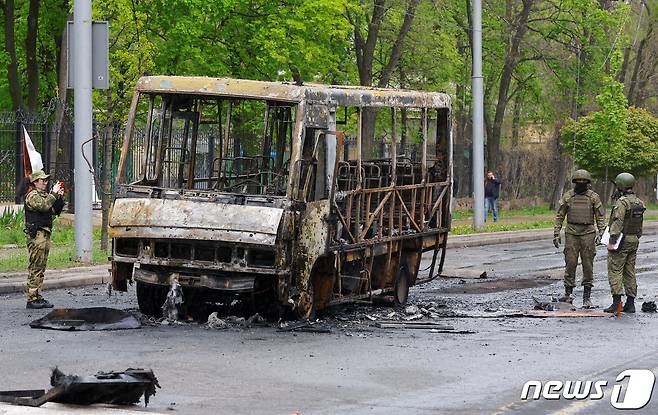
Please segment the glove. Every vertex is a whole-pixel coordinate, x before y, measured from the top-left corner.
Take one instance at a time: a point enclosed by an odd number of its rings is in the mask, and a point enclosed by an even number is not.
[[[558,234],[557,236],[554,236],[553,241],[554,246],[557,248],[559,248],[561,243],[561,238]]]
[[[52,193],[57,194],[59,194],[62,188],[61,182],[59,181],[53,186],[52,191]]]

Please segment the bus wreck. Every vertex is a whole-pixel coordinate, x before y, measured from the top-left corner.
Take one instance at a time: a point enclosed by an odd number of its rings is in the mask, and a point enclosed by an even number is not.
[[[301,319],[333,304],[392,292],[400,304],[405,304],[410,285],[417,284],[422,252],[433,251],[427,281],[442,270],[450,219],[452,153],[450,99],[446,94],[342,86],[304,85],[218,78],[151,76],[140,78],[133,97],[118,168],[117,182],[110,219],[110,234],[113,240],[112,287],[126,291],[128,282],[136,281],[139,306],[144,313],[158,315],[171,281],[176,278],[186,294],[186,301],[211,302],[223,298],[241,297],[252,301],[257,310],[292,308]],[[374,131],[367,131],[365,119],[375,120]]]

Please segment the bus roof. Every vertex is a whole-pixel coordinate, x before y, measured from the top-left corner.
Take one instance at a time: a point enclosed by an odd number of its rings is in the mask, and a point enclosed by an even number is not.
[[[444,93],[389,89],[358,86],[344,86],[313,84],[298,85],[290,83],[272,82],[224,78],[169,76],[144,76],[137,82],[136,90],[143,93],[175,93],[197,95],[271,100],[296,103],[306,100],[318,104],[323,103],[349,107],[397,107],[420,108],[449,108],[451,103],[450,95]]]

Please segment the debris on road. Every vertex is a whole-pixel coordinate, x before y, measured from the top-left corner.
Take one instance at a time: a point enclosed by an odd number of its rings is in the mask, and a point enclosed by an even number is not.
[[[648,302],[643,302],[641,309],[644,312],[656,313],[658,311],[657,308],[655,301],[646,301]]]
[[[288,332],[295,331],[317,333],[332,333],[332,330],[328,327],[318,322],[309,321],[308,319],[303,321],[298,321],[287,323],[282,323],[277,330],[277,332]]]
[[[55,309],[43,317],[35,320],[29,324],[31,328],[37,328],[70,331],[92,331],[107,330],[136,329],[141,327],[140,323],[134,316],[127,312],[121,310],[105,307],[89,307],[91,308],[69,309]]]
[[[392,328],[415,329],[429,329],[450,330],[454,330],[454,327],[449,325],[445,325],[435,322],[421,322],[417,321],[409,322],[389,321],[375,322],[375,326],[379,328]]]
[[[145,406],[148,406],[149,398],[154,395],[160,386],[152,370],[136,369],[128,369],[122,372],[100,372],[95,375],[84,376],[66,375],[57,368],[52,371],[50,382],[52,387],[49,391],[40,390],[0,391],[0,402],[5,402],[17,405],[38,407],[47,402],[52,402],[79,405],[89,405],[101,403],[119,405],[132,405],[138,403],[143,395]]]
[[[184,301],[182,288],[176,278],[173,278],[171,282],[171,287],[162,306],[162,314],[164,318],[168,320],[175,321],[179,320],[179,305],[183,304]]]
[[[218,312],[212,312],[209,316],[206,325],[208,328],[221,330],[233,327],[250,328],[257,325],[267,326],[268,324],[266,320],[260,314],[256,313],[247,319],[243,317],[231,316],[220,318]]]
[[[535,304],[534,307],[535,310],[556,311],[557,307],[553,302],[546,301],[542,301],[533,296],[532,298]]]

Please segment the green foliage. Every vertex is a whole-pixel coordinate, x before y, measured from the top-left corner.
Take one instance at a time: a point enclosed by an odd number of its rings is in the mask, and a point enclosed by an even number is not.
[[[26,236],[24,232],[25,224],[25,215],[22,208],[15,212],[9,209],[5,208],[0,218],[0,245],[11,245],[26,246]],[[51,242],[55,245],[65,245],[74,243],[75,237],[73,225],[63,223],[59,218],[55,218],[53,224],[53,231],[51,235]],[[95,240],[100,240],[100,229],[94,229],[93,236]]]
[[[499,223],[487,224],[483,229],[475,230],[471,225],[455,226],[451,228],[450,235],[459,235],[479,233],[490,232],[515,231],[518,230],[539,229],[552,228],[554,225],[554,221],[545,220],[543,221],[539,221],[507,224]]]
[[[562,146],[574,154],[575,161],[579,166],[588,170],[595,176],[602,177],[608,167],[608,176],[613,177],[620,172],[625,171],[641,176],[654,172],[658,167],[658,119],[646,110],[637,108],[628,108],[626,99],[623,93],[623,85],[608,77],[605,86],[597,98],[601,111],[593,112],[577,121],[569,120],[562,129]]]

